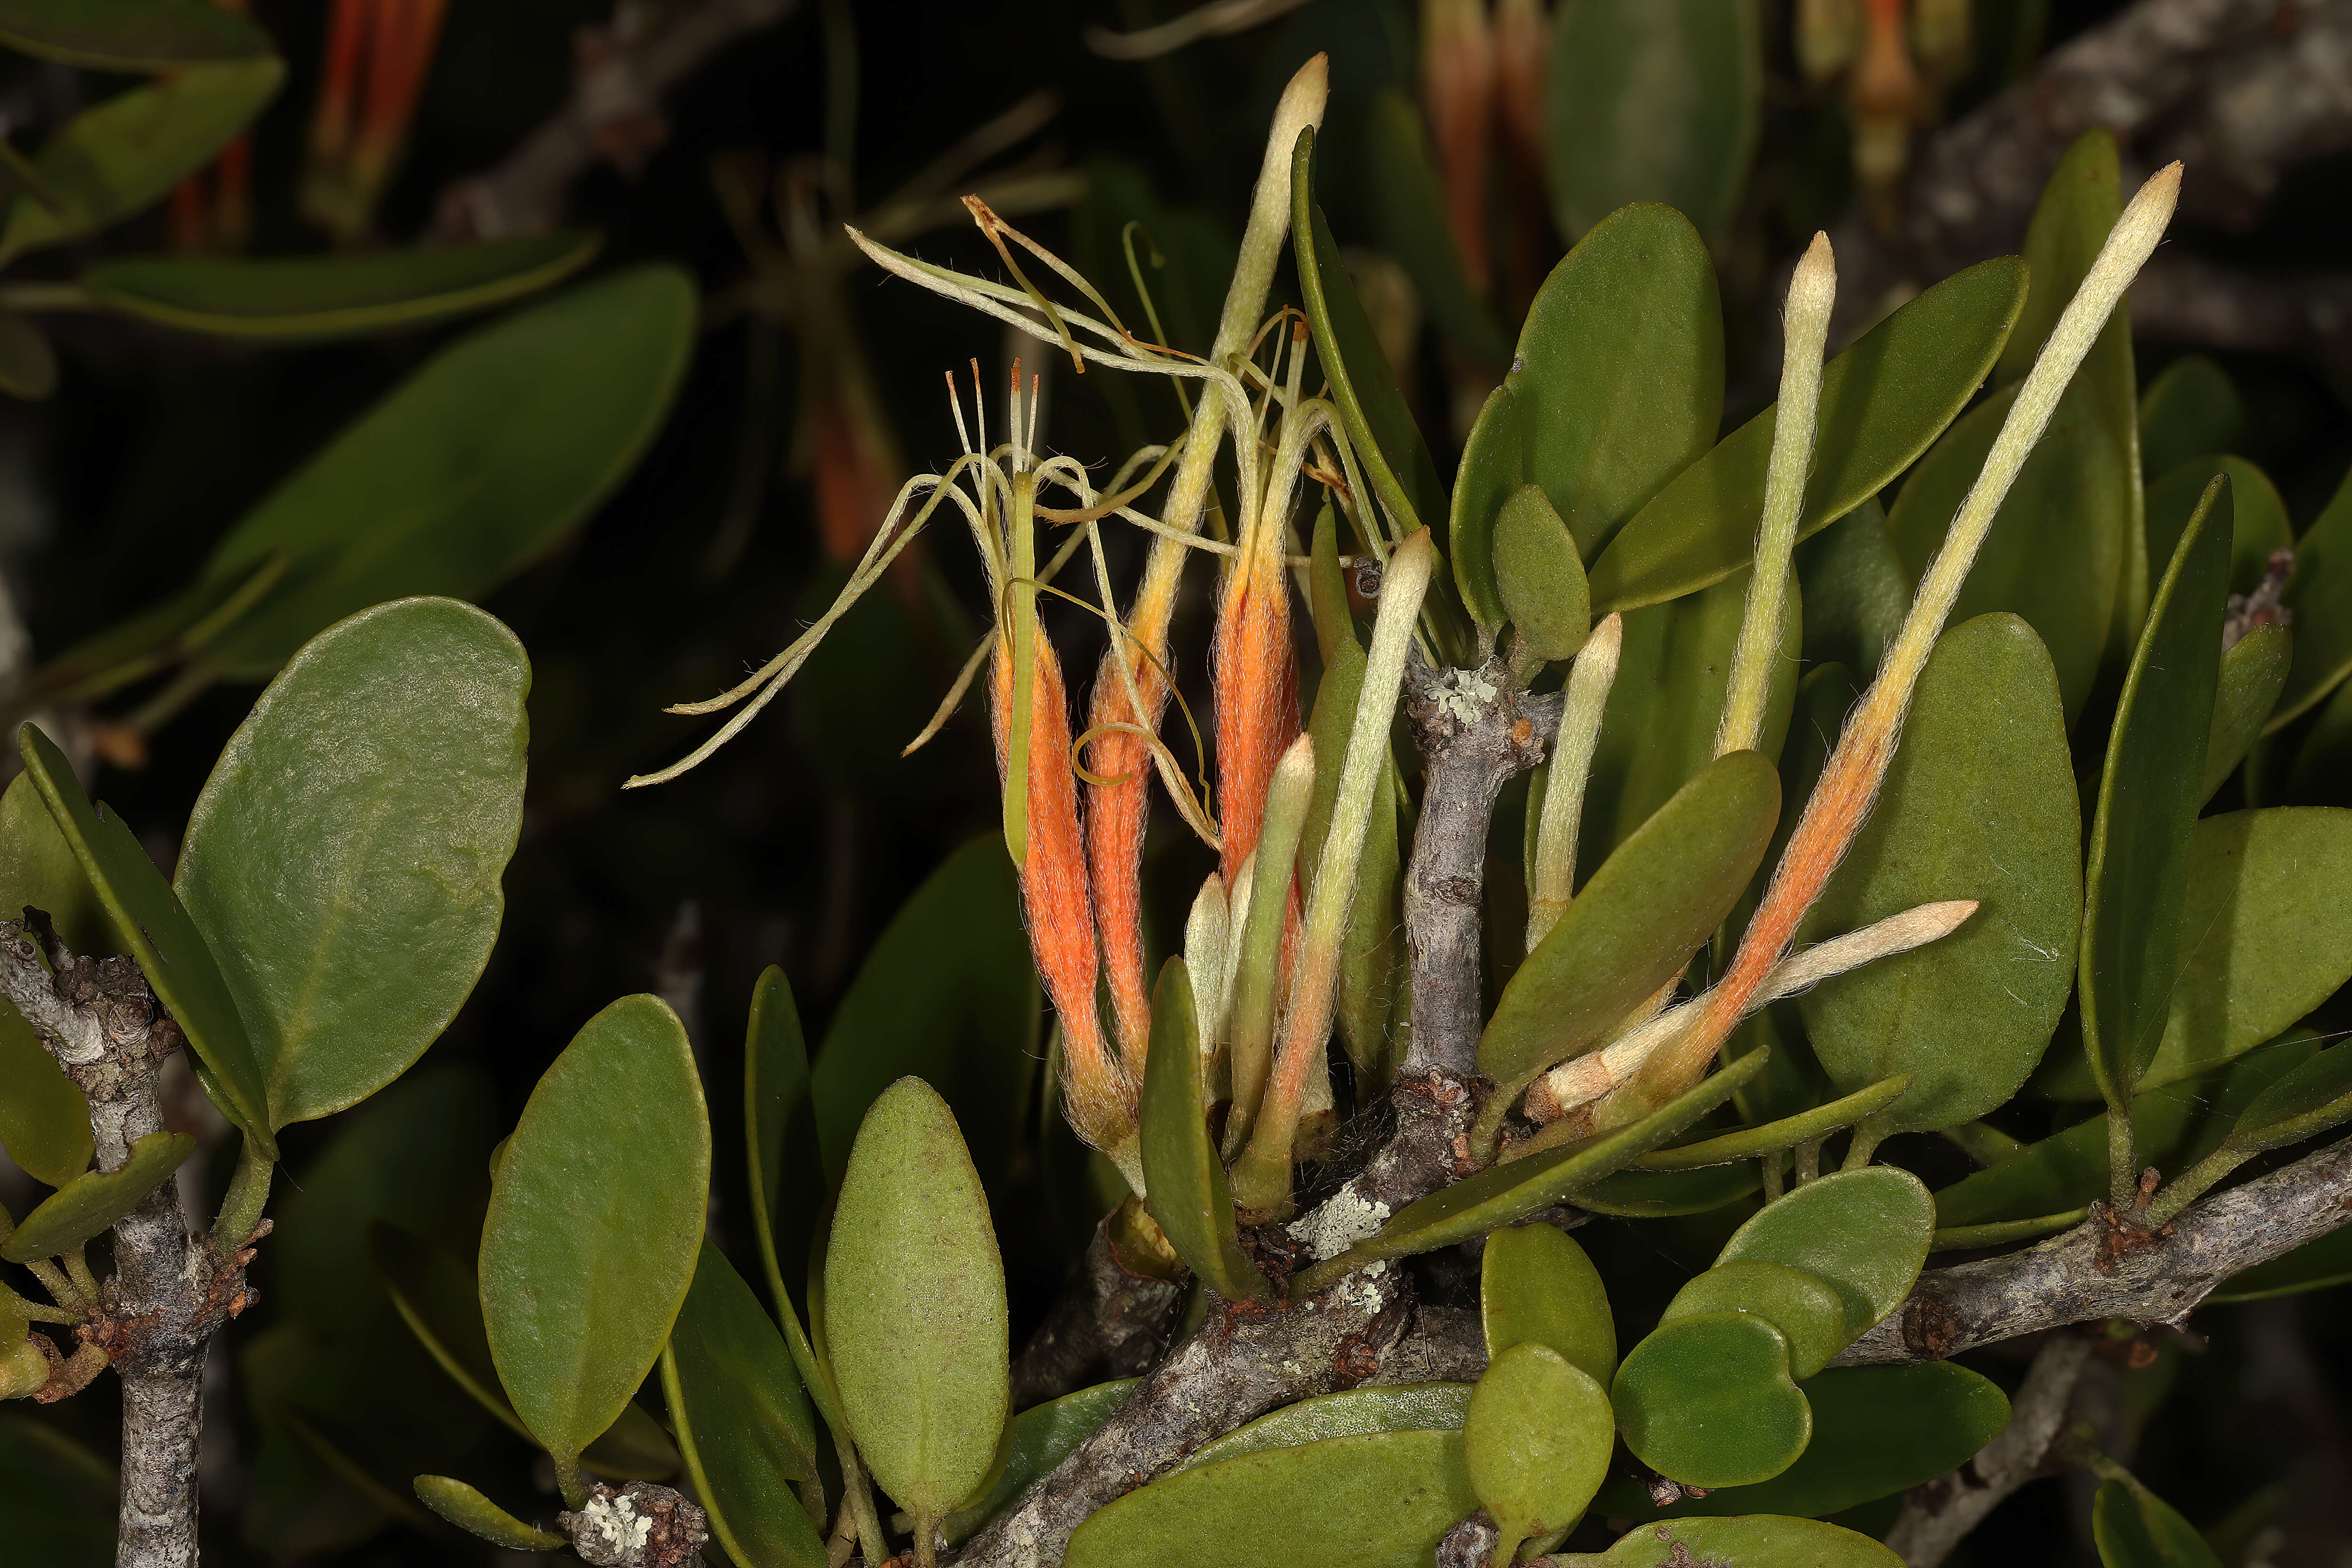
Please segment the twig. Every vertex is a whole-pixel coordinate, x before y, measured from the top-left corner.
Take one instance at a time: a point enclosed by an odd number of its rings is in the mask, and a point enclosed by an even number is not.
[[[1110,1236],[1111,1218],[1097,1225],[1093,1238],[1044,1324],[1030,1340],[1012,1369],[1013,1407],[1021,1410],[1097,1382],[1135,1375],[1160,1352],[1171,1333],[1184,1293],[1173,1281],[1126,1268]]]
[[[2039,1351],[2012,1404],[2009,1424],[1984,1449],[1956,1471],[1912,1489],[1885,1542],[1913,1568],[1935,1568],[1996,1506],[2044,1471],[2044,1461],[2059,1433],[2074,1389],[2091,1352],[2091,1342],[2078,1333],[2053,1338]]]

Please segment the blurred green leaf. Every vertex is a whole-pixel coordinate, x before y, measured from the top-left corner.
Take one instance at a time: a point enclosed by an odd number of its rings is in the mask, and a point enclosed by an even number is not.
[[[0,1258],[22,1264],[60,1255],[103,1233],[164,1182],[196,1149],[196,1140],[187,1133],[156,1131],[135,1140],[124,1163],[113,1171],[89,1171],[73,1178],[32,1210],[0,1246]]]
[[[2253,746],[2289,679],[2293,658],[2292,635],[2281,625],[2255,626],[2222,654],[2204,762],[2200,803],[2209,802]]]
[[[2340,1047],[2325,1049],[2289,1071],[2252,1099],[2230,1129],[2224,1147],[2249,1154],[2284,1146],[2320,1133],[2352,1117],[2352,1050]]]
[[[6,0],[0,4],[0,44],[37,58],[100,70],[148,71],[267,57],[273,51],[269,37],[247,16],[197,0],[108,0],[103,5],[89,0]]]
[[[1490,1360],[1520,1342],[1546,1345],[1596,1380],[1606,1380],[1615,1370],[1617,1342],[1612,1315],[1603,1282],[1588,1256],[1573,1238],[1551,1224],[1540,1222],[1500,1227],[1486,1237],[1480,1268],[1480,1308],[1484,1337]]]
[[[1733,752],[1706,765],[1603,862],[1507,985],[1479,1041],[1479,1070],[1500,1084],[1514,1084],[1585,1050],[1682,970],[1727,914],[1759,866],[1780,811],[1779,779],[1769,761],[1753,752]]]
[[[1035,1064],[1032,996],[1035,983],[1013,873],[1000,837],[990,834],[957,848],[899,910],[873,947],[837,1007],[813,1068],[811,1089],[818,1145],[827,1175],[837,1180],[867,1107],[899,1077],[915,1075],[939,1088],[976,1144],[972,1156],[985,1184],[997,1184],[1009,1171],[1030,1099]]]
[[[1802,538],[1847,515],[1911,466],[1967,405],[1990,371],[2026,300],[2026,268],[2017,258],[2006,258],[1974,266],[1927,289],[1823,366],[1815,452],[1799,526]],[[1752,561],[1778,405],[1752,417],[1675,478],[1633,517],[1591,567],[1595,614],[1657,604],[1720,582]]]
[[[798,1378],[836,1435],[846,1436],[846,1426],[829,1374],[807,1338],[787,1280],[806,1279],[818,1216],[829,1190],[820,1160],[810,1073],[802,1027],[790,984],[779,966],[770,965],[755,981],[747,1027],[744,1095],[748,1158],[746,1163],[756,1241],[777,1320]]]
[[[1661,202],[1685,214],[1705,235],[1720,235],[1738,210],[1759,137],[1764,92],[1763,20],[1755,0],[1564,0],[1553,15],[1543,143],[1556,219],[1563,235],[1580,237],[1630,201]]]
[[[63,753],[36,725],[26,723],[17,735],[26,768],[118,931],[206,1070],[203,1084],[223,1110],[273,1161],[277,1152],[268,1115],[265,1082],[252,1040],[212,952],[173,890],[119,815],[95,811]]]
[[[2079,977],[2079,1003],[2086,1050],[2101,1091],[2112,1106],[2127,1106],[2164,1034],[2169,1001],[2185,957],[2183,925],[2207,739],[2211,725],[2228,563],[2231,510],[2226,479],[2216,478],[2185,531],[2158,591],[2126,679],[2105,756],[2090,838]]]
[[[141,211],[215,158],[274,97],[284,75],[284,64],[272,55],[189,66],[149,84],[130,89],[83,110],[50,138],[35,157],[36,167],[59,203],[55,209],[27,191],[16,195],[0,237],[0,266],[35,248],[80,238]]]
[[[1264,1276],[1241,1248],[1227,1174],[1207,1127],[1196,1012],[1184,961],[1171,957],[1164,963],[1154,988],[1150,1037],[1157,1047],[1147,1059],[1139,1115],[1142,1162],[1149,1209],[1179,1258],[1204,1283],[1229,1301],[1271,1294]]]
[[[960,1545],[1061,1463],[1066,1457],[1100,1427],[1140,1380],[1129,1377],[1086,1388],[1029,1409],[1013,1417],[1006,1430],[1003,1468],[982,1498],[968,1502],[945,1521],[941,1531],[950,1545]]]
[[[341,1110],[375,1092],[415,1062],[454,1018],[486,965],[504,911],[502,877],[521,829],[530,665],[514,634],[488,614],[451,599],[410,599],[365,609],[312,639],[279,673],[224,749],[190,816],[174,888],[208,941],[257,1048],[273,1130]]]
[[[2352,1280],[2352,1227],[2334,1231],[2268,1262],[2231,1276],[2207,1299],[2217,1304],[2229,1304],[2297,1294]]]
[[[783,1340],[752,1292],[716,1247],[705,1238],[691,1286],[661,1358],[662,1383],[674,1435],[720,1543],[740,1568],[818,1568],[826,1562],[824,1544],[787,1482],[814,1480],[820,1472],[815,1431],[806,1394]]]
[[[2150,559],[2159,562],[2168,561],[2211,479],[2217,474],[2228,476],[2233,512],[2229,584],[2231,593],[2251,594],[2262,584],[2273,552],[2290,548],[2294,542],[2285,506],[2273,483],[2259,466],[2233,455],[2200,457],[2166,472],[2147,485],[2146,492],[2146,531]]]
[[[26,1173],[48,1186],[62,1187],[87,1170],[94,1154],[88,1100],[12,1005],[0,1001],[0,1148]]]
[[[2175,361],[2156,376],[2141,395],[2137,409],[2143,470],[2151,476],[2166,473],[2200,454],[2227,451],[2237,443],[2244,422],[2244,404],[2226,371],[2205,354],[2188,354]]]
[[[2352,470],[2347,474],[2321,514],[2295,542],[2296,560],[2282,598],[2294,614],[2298,651],[2285,691],[2264,730],[2273,734],[2327,697],[2352,671]]]
[[[480,1254],[480,1298],[492,1358],[516,1412],[531,1435],[564,1466],[617,1420],[660,1353],[692,1279],[707,1208],[711,1142],[702,1092],[685,1031],[666,1003],[641,994],[616,1001],[585,1024],[535,1086],[495,1177]]]
[[[2013,615],[1987,615],[1954,626],[1941,637],[1919,682],[1877,805],[1805,923],[1800,941],[1819,942],[1933,901],[1966,898],[1980,903],[1965,925],[1933,942],[1826,980],[1799,1000],[1808,1039],[1836,1089],[1850,1094],[1900,1073],[1912,1076],[1912,1087],[1881,1116],[1893,1130],[1932,1131],[1979,1117],[2009,1101],[2037,1065],[2071,994],[2083,898],[2079,811],[2058,685],[2050,658],[2031,627]]]
[[[1804,604],[1801,652],[1809,674],[1824,663],[1840,663],[1865,682],[1874,674],[1883,651],[1897,632],[1911,602],[1911,587],[1886,530],[1885,513],[1874,497],[1809,539],[1797,549],[1794,564]]]
[[[1451,1430],[1394,1430],[1270,1448],[1176,1472],[1125,1495],[1088,1517],[1069,1538],[1065,1568],[1260,1568],[1268,1561],[1269,1528],[1278,1529],[1284,1568],[1424,1568],[1444,1534],[1477,1506],[1465,1475],[1461,1436]]]
[[[2100,1485],[2093,1508],[2093,1534],[2103,1568],[2221,1568],[2221,1562],[2196,1530],[2174,1510],[2135,1480],[2110,1479]]]
[[[121,313],[195,332],[223,337],[278,341],[312,341],[415,329],[493,307],[551,286],[585,266],[600,247],[601,236],[577,230],[414,250],[283,258],[195,256],[125,258],[101,261],[82,273],[79,283],[100,304]]]
[[[1496,528],[1495,565],[1499,594],[1523,646],[1548,662],[1570,659],[1584,645],[1591,626],[1587,582],[1574,540],[1539,486],[1527,484],[1505,502]]]
[[[1811,1406],[1791,1378],[1789,1344],[1780,1331],[1760,1316],[1720,1310],[1666,1321],[1629,1352],[1612,1385],[1611,1396],[1626,1446],[1641,1461],[1678,1482],[1708,1489],[1763,1482],[1787,1469],[1805,1449],[1811,1433]]]
[[[446,1521],[511,1552],[541,1552],[561,1550],[570,1545],[566,1537],[531,1526],[503,1510],[471,1485],[451,1478],[431,1475],[415,1476],[413,1484],[417,1499]]]
[[[1845,1303],[1850,1332],[1858,1335],[1884,1319],[1902,1302],[1917,1277],[1936,1220],[1935,1202],[1916,1175],[1894,1166],[1872,1166],[1829,1174],[1804,1184],[1745,1222],[1718,1254],[1717,1264],[1750,1259],[1776,1262],[1821,1277],[1832,1286]]]
[[[1402,91],[1391,86],[1374,91],[1364,119],[1366,163],[1377,174],[1365,189],[1381,248],[1404,268],[1436,328],[1472,358],[1495,366],[1506,363],[1509,350],[1502,331],[1470,278],[1447,219],[1444,185],[1418,106]]]
[[[1244,1455],[1340,1437],[1400,1431],[1459,1431],[1474,1386],[1466,1383],[1426,1383],[1357,1388],[1306,1398],[1262,1415],[1202,1447],[1177,1468],[1189,1470]]]
[[[1692,1316],[1730,1312],[1753,1314],[1779,1331],[1786,1342],[1791,1375],[1801,1380],[1814,1375],[1855,1336],[1847,1308],[1837,1289],[1821,1276],[1778,1262],[1748,1258],[1718,1264],[1690,1280],[1670,1301],[1661,1318],[1661,1325]]]
[[[880,1487],[916,1515],[919,1530],[931,1530],[987,1479],[1008,1414],[1008,1321],[1003,1268],[981,1183],[948,1105],[929,1086],[912,1077],[899,1079],[877,1099],[861,1125],[844,1177],[824,1268],[825,1336],[840,1396],[859,1450]]]
[[[1740,1568],[1896,1568],[1903,1560],[1875,1540],[1850,1530],[1816,1521],[1761,1514],[1742,1517],[1680,1519],[1628,1531],[1601,1558],[1606,1568],[1678,1568],[1689,1563],[1734,1563]]]
[[[1516,398],[1521,466],[1504,497],[1520,481],[1539,484],[1589,561],[1676,475],[1708,452],[1721,418],[1724,373],[1723,319],[1714,270],[1704,241],[1680,211],[1643,200],[1612,212],[1586,233],[1547,278],[1528,310],[1505,389]],[[1601,7],[1582,2],[1569,8],[1590,12]]]
[[[50,1421],[12,1413],[0,1413],[0,1531],[5,1531],[10,1552],[28,1568],[102,1568],[115,1562],[117,1477],[111,1467]]]
[[[1508,1564],[1524,1540],[1566,1530],[1580,1516],[1604,1478],[1614,1444],[1615,1426],[1607,1394],[1599,1382],[1545,1344],[1522,1341],[1493,1358],[1474,1389],[1462,1429],[1463,1462],[1475,1496],[1502,1533],[1493,1560]]]

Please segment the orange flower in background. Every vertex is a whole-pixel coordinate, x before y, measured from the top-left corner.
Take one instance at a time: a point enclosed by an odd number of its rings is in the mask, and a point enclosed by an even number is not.
[[[446,0],[332,0],[319,94],[300,195],[302,214],[341,243],[354,243],[367,234],[384,187],[404,152],[446,12]]]
[[[181,254],[242,251],[250,241],[252,221],[251,174],[252,147],[250,135],[239,135],[223,151],[212,167],[181,182],[173,191],[170,208],[171,248]],[[247,0],[213,0],[218,8],[242,15],[249,11]]]

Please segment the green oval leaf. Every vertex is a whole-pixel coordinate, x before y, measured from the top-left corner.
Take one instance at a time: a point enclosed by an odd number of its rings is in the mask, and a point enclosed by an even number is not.
[[[1974,266],[1927,289],[1823,366],[1815,453],[1798,529],[1804,538],[1846,515],[1910,467],[1965,407],[1993,365],[2027,298],[2026,268],[2015,258],[2005,258]],[[1657,604],[1720,582],[1751,563],[1776,418],[1777,404],[1726,437],[1644,505],[1591,566],[1595,614]]]
[[[2140,395],[2138,409],[2139,436],[2143,470],[2151,475],[2166,473],[2196,456],[2228,450],[2237,443],[2244,422],[2244,405],[2227,372],[2207,355],[2189,354],[2178,359],[2158,374]]]
[[[1181,957],[1165,962],[1154,988],[1150,1038],[1157,1047],[1147,1058],[1139,1113],[1141,1149],[1148,1207],[1175,1253],[1203,1282],[1229,1301],[1271,1294],[1264,1275],[1241,1249],[1227,1173],[1208,1131],[1195,1013],[1189,977]]]
[[[88,1100],[12,1005],[0,1001],[0,1146],[23,1171],[48,1186],[63,1187],[89,1169],[94,1150]]]
[[[1932,1131],[1978,1118],[2009,1101],[2039,1063],[2074,987],[2070,964],[2081,925],[2080,814],[2057,680],[2050,659],[2032,628],[2015,616],[1991,615],[1956,626],[1940,638],[1919,682],[1877,805],[1808,920],[1801,940],[1819,941],[1938,900],[1977,899],[1980,908],[1960,929],[1924,946],[1828,979],[1799,1000],[1808,1039],[1835,1089],[1850,1093],[1902,1073],[1912,1087],[1881,1116],[1894,1130]]]
[[[507,1550],[518,1552],[543,1552],[562,1550],[570,1544],[568,1538],[529,1524],[504,1510],[472,1486],[461,1480],[436,1475],[416,1476],[412,1485],[419,1500],[446,1521]]]
[[[1500,1084],[1513,1085],[1587,1048],[1681,970],[1719,925],[1751,879],[1773,833],[1780,809],[1779,778],[1770,763],[1759,753],[1740,751],[1709,763],[1609,857],[1507,984],[1479,1041],[1479,1070]]]
[[[721,1545],[741,1568],[816,1568],[826,1562],[824,1546],[788,1481],[812,1482],[819,1474],[815,1431],[806,1394],[784,1342],[748,1286],[706,1237],[689,1289],[660,1360],[663,1389],[677,1442]]]
[[[1936,1221],[1935,1201],[1916,1175],[1894,1166],[1874,1166],[1826,1175],[1798,1188],[1745,1222],[1720,1251],[1718,1264],[1754,1258],[1780,1263],[1825,1279],[1846,1303],[1849,1331],[1858,1335],[1883,1320],[1900,1304],[1917,1278]]]
[[[514,634],[488,613],[449,599],[410,599],[365,610],[313,638],[273,681],[223,751],[192,813],[175,880],[177,893],[208,940],[256,1046],[273,1129],[332,1113],[368,1097],[415,1062],[454,1017],[486,965],[504,910],[501,879],[521,828],[530,666]]]
[[[1679,1482],[1709,1489],[1762,1482],[1788,1468],[1805,1449],[1811,1432],[1811,1410],[1790,1377],[1788,1343],[1780,1332],[1762,1317],[1738,1312],[1714,1312],[1681,1318],[1664,1323],[1629,1352],[1612,1385],[1611,1397],[1626,1445],[1643,1463]]]
[[[2248,753],[2277,704],[2290,673],[2293,653],[2291,634],[2283,626],[2268,625],[2253,627],[2222,653],[2205,755],[2200,803],[2209,801]]]
[[[2352,1280],[2352,1228],[2335,1230],[2279,1258],[2229,1277],[2207,1300],[2219,1304],[2264,1300],[2308,1291]]]
[[[550,287],[584,267],[601,247],[601,236],[579,231],[562,231],[410,251],[279,258],[189,256],[127,258],[99,262],[81,274],[80,284],[99,303],[120,312],[179,329],[222,337],[274,341],[315,341],[417,328],[493,307]]]
[[[274,554],[290,562],[284,578],[261,604],[203,650],[205,664],[229,679],[258,679],[274,671],[318,631],[370,605],[421,594],[475,598],[508,579],[581,522],[618,485],[650,443],[677,393],[692,344],[697,307],[692,282],[677,268],[658,265],[612,274],[506,316],[445,347],[249,511],[215,549],[201,574],[205,583],[244,574]]]
[[[197,1148],[194,1136],[157,1131],[134,1141],[124,1164],[110,1172],[91,1171],[74,1177],[32,1210],[0,1246],[0,1257],[18,1264],[60,1255],[100,1235],[128,1213],[173,1173]]]
[[[1371,1261],[1429,1251],[1487,1234],[1561,1200],[1611,1174],[1686,1129],[1728,1099],[1765,1067],[1769,1052],[1762,1048],[1725,1066],[1643,1120],[1580,1143],[1564,1145],[1489,1168],[1409,1205],[1370,1238],[1294,1278],[1290,1289],[1296,1300]]]
[[[2160,1042],[2183,954],[2180,942],[2207,738],[2210,729],[2229,558],[2231,510],[2226,481],[2216,478],[2181,538],[2153,603],[2129,668],[2107,747],[2089,844],[2079,982],[2083,1032],[2093,1072],[2110,1104],[2126,1105]]]
[[[1850,1126],[1902,1097],[1909,1086],[1909,1078],[1896,1076],[1841,1099],[1774,1121],[1722,1133],[1644,1155],[1634,1165],[1640,1171],[1682,1171],[1741,1161],[1788,1149]]]
[[[1007,1319],[1003,1270],[981,1183],[947,1103],[922,1080],[908,1077],[886,1089],[868,1111],[853,1147],[840,1194],[824,1268],[827,1339],[839,1394],[854,1436],[877,1481],[928,1530],[943,1519],[987,1478],[1008,1413]]]
[[[1608,1394],[1593,1377],[1541,1343],[1528,1342],[1514,1345],[1491,1361],[1473,1391],[1461,1432],[1465,1467],[1474,1494],[1502,1533],[1493,1561],[1508,1564],[1522,1540],[1567,1530],[1582,1513],[1605,1477],[1616,1435]]]
[[[1616,1331],[1605,1288],[1594,1265],[1572,1237],[1550,1224],[1536,1223],[1501,1227],[1486,1238],[1481,1266],[1480,1307],[1484,1334],[1490,1361],[1517,1343],[1532,1342],[1545,1345],[1598,1381],[1612,1376],[1616,1363]]]
[[[1580,236],[1626,202],[1662,202],[1686,214],[1704,234],[1717,235],[1736,212],[1759,133],[1764,82],[1761,7],[1750,0],[1568,0],[1553,16],[1544,131],[1546,163],[1556,218],[1563,235]]]
[[[588,1022],[541,1079],[527,1103],[494,1180],[480,1255],[480,1297],[488,1342],[499,1376],[525,1427],[561,1464],[569,1463],[618,1418],[656,1360],[692,1281],[707,1206],[711,1141],[702,1093],[684,1027],[659,998],[643,994],[617,1000]]]
[[[269,1158],[277,1158],[264,1080],[253,1042],[214,955],[173,891],[120,816],[95,811],[63,753],[35,725],[26,723],[17,734],[26,766],[117,931],[207,1071],[204,1086],[224,1111]]]
[[[1497,586],[1510,620],[1527,647],[1548,662],[1571,658],[1589,637],[1591,623],[1585,575],[1574,540],[1539,486],[1527,485],[1507,500],[1496,521],[1495,564]]]
[[[1495,577],[1494,534],[1503,507],[1526,481],[1526,408],[1508,378],[1488,395],[1466,439],[1450,502],[1448,543],[1454,581],[1475,622],[1489,632],[1498,631],[1508,619]]]
[[[1817,1275],[1782,1264],[1752,1258],[1720,1264],[1692,1279],[1669,1302],[1661,1319],[1662,1324],[1689,1316],[1730,1312],[1749,1312],[1777,1328],[1787,1343],[1791,1374],[1800,1379],[1811,1377],[1856,1335],[1839,1290]]]
[[[1548,277],[1528,310],[1505,388],[1516,395],[1521,466],[1517,479],[1539,485],[1589,560],[1675,475],[1706,453],[1720,424],[1724,377],[1723,317],[1713,266],[1703,239],[1682,211],[1638,199],[1595,223]]]
[[[197,0],[111,0],[101,5],[88,0],[6,0],[0,4],[0,44],[37,58],[100,70],[146,71],[265,57],[273,52],[269,37],[247,16]]]
[[[1904,1560],[1875,1540],[1844,1528],[1811,1520],[1760,1515],[1714,1519],[1680,1519],[1634,1529],[1620,1539],[1601,1558],[1609,1568],[1680,1568],[1687,1563],[1730,1563],[1741,1568],[1895,1568]]]
[[[2338,1047],[2326,1049],[2292,1069],[2255,1097],[2236,1120],[2225,1141],[2230,1148],[2250,1153],[2284,1146],[2315,1135],[2352,1117],[2352,1050]]]
[[[747,1026],[744,1095],[748,1178],[755,1237],[772,1306],[799,1379],[835,1435],[846,1438],[847,1427],[826,1368],[817,1357],[803,1328],[787,1279],[805,1279],[819,1213],[828,1189],[819,1157],[812,1085],[803,1036],[789,981],[780,968],[771,964],[755,981]]]
[[[997,1514],[1025,1493],[1103,1425],[1141,1379],[1129,1378],[1091,1386],[1029,1409],[1011,1420],[1003,1445],[1004,1465],[984,1496],[960,1508],[944,1521],[941,1531],[950,1545],[960,1545],[983,1529]]]
[[[1284,1568],[1424,1568],[1444,1534],[1476,1506],[1464,1470],[1461,1436],[1453,1431],[1411,1430],[1356,1436],[1277,1447],[1173,1473],[1119,1498],[1087,1518],[1070,1537],[1064,1561],[1066,1568],[1163,1568],[1179,1562],[1190,1568],[1264,1568],[1270,1521],[1280,1521]]]
[[[1391,1432],[1433,1430],[1459,1431],[1474,1389],[1471,1384],[1428,1383],[1359,1388],[1309,1397],[1265,1415],[1202,1447],[1178,1468],[1193,1468],[1244,1455],[1340,1437]]]
[[[2326,699],[2352,671],[2352,470],[2347,475],[2318,518],[2296,542],[2294,564],[2282,598],[2294,612],[2297,649],[2286,689],[2263,731],[2272,734]]]
[[[1794,566],[1804,601],[1801,650],[1808,679],[1822,666],[1839,664],[1866,684],[1876,669],[1883,649],[1895,639],[1912,600],[1912,588],[1886,531],[1885,513],[1874,497],[1804,542],[1795,552]]]
[[[2229,584],[2231,593],[2252,593],[2263,582],[2272,552],[2291,548],[2294,541],[2284,502],[2269,476],[2254,463],[2234,455],[2204,456],[2179,465],[2146,487],[2146,529],[2150,559],[2168,562],[2210,480],[2217,474],[2228,476],[2232,506]]]
[[[138,213],[213,160],[273,98],[284,76],[283,62],[265,53],[250,58],[189,66],[150,84],[130,89],[81,111],[46,142],[34,163],[56,203],[54,207],[26,190],[16,195],[0,237],[0,265],[34,248],[76,240]]]
[[[2110,1479],[2101,1485],[2093,1504],[2093,1535],[2103,1568],[2221,1568],[2221,1561],[2197,1531],[2173,1509],[2135,1480]]]

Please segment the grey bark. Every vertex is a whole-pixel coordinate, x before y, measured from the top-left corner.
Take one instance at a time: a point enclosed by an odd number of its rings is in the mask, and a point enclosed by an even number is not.
[[[2039,1351],[2011,1406],[2011,1417],[2003,1431],[1959,1469],[1916,1488],[1908,1494],[1885,1543],[1914,1568],[1935,1568],[1996,1507],[2029,1481],[2042,1474],[2093,1347],[2089,1340],[2076,1333],[2053,1338]]]
[[[1119,1258],[1107,1219],[1100,1224],[1047,1319],[1024,1347],[1012,1368],[1012,1407],[1024,1409],[1092,1384],[1138,1374],[1166,1347],[1182,1304],[1183,1290],[1175,1282],[1129,1269]]]

